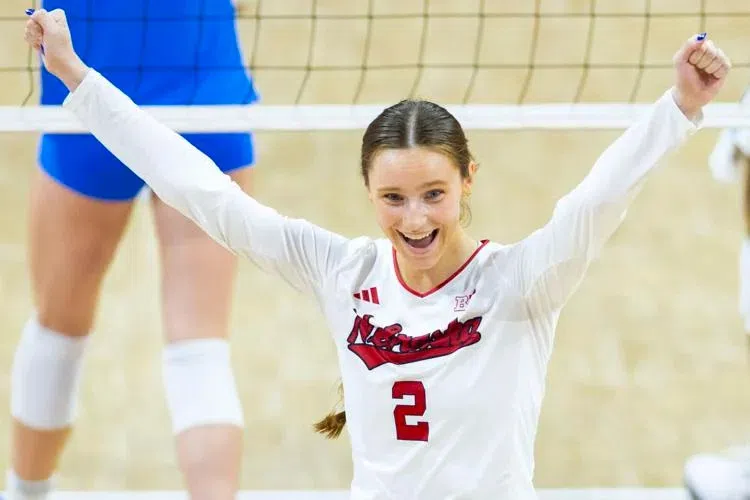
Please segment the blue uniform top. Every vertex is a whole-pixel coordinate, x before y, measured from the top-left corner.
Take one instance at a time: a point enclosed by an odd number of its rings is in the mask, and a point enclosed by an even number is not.
[[[243,60],[236,33],[235,10],[231,0],[44,0],[43,7],[48,10],[60,8],[65,10],[75,49],[86,64],[95,68],[140,105],[170,105],[249,104],[259,99],[251,77],[243,66]],[[69,92],[60,81],[42,68],[41,77],[41,104],[59,105]]]

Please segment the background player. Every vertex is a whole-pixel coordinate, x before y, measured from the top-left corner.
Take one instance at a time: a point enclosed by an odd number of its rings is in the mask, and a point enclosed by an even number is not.
[[[7,487],[11,500],[44,498],[74,421],[74,408],[86,338],[94,321],[100,286],[126,226],[136,197],[145,184],[90,135],[43,135],[39,148],[39,170],[31,191],[29,261],[36,311],[25,326],[14,360],[12,376],[12,455]],[[240,467],[243,417],[231,370],[227,337],[235,258],[174,209],[153,196],[153,208],[162,266],[163,327],[168,343],[162,356],[166,398],[172,419],[179,465],[193,498],[234,499]],[[77,50],[133,99],[143,105],[239,104],[257,100],[256,89],[245,71],[235,28],[235,13],[231,0],[174,0],[128,1],[46,0],[45,9],[65,8]],[[206,154],[243,189],[250,189],[254,146],[248,134],[184,134],[189,141]],[[60,105],[68,90],[44,69],[41,75],[41,104]]]
[[[744,235],[740,247],[738,280],[739,284],[739,309],[748,343],[750,348],[750,129],[724,129],[720,134],[718,141],[709,158],[709,167],[715,179],[722,183],[742,183],[742,215],[744,223]],[[730,500],[750,498],[750,446],[735,446],[721,453],[702,453],[689,458],[684,467],[684,478],[686,486],[695,500]],[[746,91],[741,100],[744,105],[750,102],[750,92]]]
[[[686,41],[675,55],[676,84],[600,156],[587,178],[559,202],[549,223],[519,243],[507,245],[475,240],[460,225],[462,205],[474,182],[476,168],[461,126],[444,108],[426,101],[404,101],[384,110],[368,127],[362,140],[361,169],[378,223],[387,237],[347,239],[300,219],[285,218],[241,191],[230,178],[217,172],[211,160],[142,110],[75,54],[62,11],[39,12],[27,24],[26,40],[36,49],[46,49],[45,65],[72,91],[65,105],[105,146],[142,177],[164,201],[192,218],[210,235],[318,299],[332,329],[342,373],[354,462],[352,498],[533,498],[533,450],[546,370],[560,310],[583,278],[587,267],[619,224],[642,182],[664,155],[678,147],[700,124],[703,106],[712,100],[723,85],[731,63],[703,34]]]

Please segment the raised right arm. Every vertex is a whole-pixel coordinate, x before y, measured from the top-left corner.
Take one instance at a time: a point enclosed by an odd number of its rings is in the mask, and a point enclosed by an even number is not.
[[[230,250],[248,258],[263,268],[278,273],[296,288],[305,291],[316,291],[326,275],[343,256],[347,247],[347,239],[302,220],[285,217],[258,202],[244,192],[205,155],[172,130],[159,122],[93,69],[88,69],[81,81],[63,103],[105,147],[146,182],[159,198],[193,221],[215,240]]]

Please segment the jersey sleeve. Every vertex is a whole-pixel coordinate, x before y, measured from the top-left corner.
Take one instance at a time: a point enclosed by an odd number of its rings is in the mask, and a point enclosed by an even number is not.
[[[540,312],[554,311],[562,307],[579,284],[592,260],[597,257],[602,247],[622,222],[630,204],[642,186],[645,178],[665,155],[676,148],[700,126],[702,115],[694,121],[689,120],[676,104],[669,90],[601,154],[584,180],[558,202],[548,223],[518,244],[517,278],[524,295],[533,310]]]
[[[104,146],[146,182],[158,197],[193,221],[216,241],[232,252],[248,258],[262,268],[279,274],[295,288],[305,293],[318,293],[327,275],[347,251],[347,239],[304,220],[286,217],[250,197],[227,175],[221,172],[210,158],[194,147],[178,134],[159,122],[92,68],[79,86],[63,103]]]

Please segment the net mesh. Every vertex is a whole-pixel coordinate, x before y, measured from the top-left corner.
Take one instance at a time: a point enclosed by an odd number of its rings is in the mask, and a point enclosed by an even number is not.
[[[251,106],[191,106],[167,107],[151,110],[173,127],[187,131],[265,129],[362,128],[383,106],[407,97],[427,98],[448,106],[468,128],[606,128],[626,126],[650,102],[657,98],[672,82],[671,56],[688,35],[705,31],[733,58],[734,72],[719,101],[706,111],[706,127],[750,126],[750,116],[737,102],[750,76],[749,32],[750,6],[746,0],[364,0],[238,0],[236,21],[247,65],[261,93],[262,103]],[[36,56],[19,41],[25,4],[11,0],[0,9],[4,46],[0,55],[0,77],[5,94],[0,112],[0,128],[7,130],[77,130],[77,125],[58,109],[41,109],[38,105],[38,62]],[[111,69],[142,72],[150,67],[118,68],[113,60]],[[133,19],[132,23],[153,23],[169,19]],[[197,13],[204,22],[212,22],[209,13]],[[86,22],[104,22],[92,13]]]

